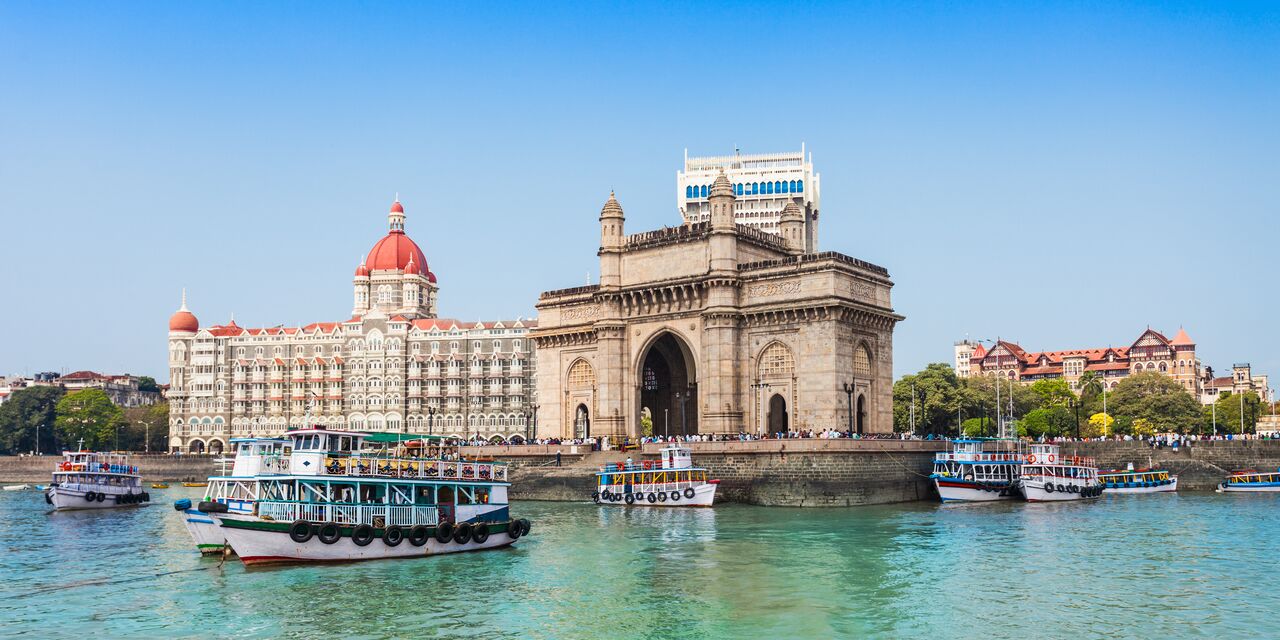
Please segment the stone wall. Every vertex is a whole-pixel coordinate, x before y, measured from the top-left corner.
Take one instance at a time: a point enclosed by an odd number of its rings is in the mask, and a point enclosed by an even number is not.
[[[215,456],[153,454],[155,455],[134,455],[130,457],[131,463],[140,466],[145,482],[172,481],[202,481],[219,472],[221,466],[214,463]],[[51,481],[54,468],[61,460],[61,456],[20,457],[8,456],[0,456],[0,482],[14,482],[46,484]]]

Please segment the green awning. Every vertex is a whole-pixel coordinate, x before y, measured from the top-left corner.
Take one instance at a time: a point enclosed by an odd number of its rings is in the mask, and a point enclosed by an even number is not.
[[[364,441],[371,443],[395,443],[407,441],[421,440],[426,441],[438,441],[448,439],[444,436],[411,434],[384,432],[365,433]]]

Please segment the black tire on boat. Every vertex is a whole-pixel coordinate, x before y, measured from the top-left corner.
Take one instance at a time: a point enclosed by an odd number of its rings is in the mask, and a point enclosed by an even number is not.
[[[453,539],[454,542],[460,544],[467,544],[471,539],[472,527],[470,523],[463,522],[457,525],[454,532]]]
[[[667,493],[665,492],[660,492],[657,494],[657,498],[659,502],[665,502],[667,499]]]
[[[521,536],[526,536],[530,534],[531,528],[531,523],[527,518],[522,518],[518,521],[521,526]]]
[[[518,539],[521,535],[522,529],[518,520],[513,520],[508,523],[507,530],[508,537],[514,540]]]
[[[601,503],[601,494],[598,492],[593,492],[592,497],[593,502],[597,504]]]
[[[388,546],[393,547],[397,546],[404,540],[405,536],[403,529],[401,527],[393,525],[386,528],[382,537],[383,542]]]
[[[54,503],[53,502],[49,493],[45,493],[44,498],[47,504],[51,505]]]
[[[1043,487],[1044,493],[1053,493],[1054,489],[1054,484],[1046,482]]]
[[[411,545],[419,547],[425,545],[430,536],[427,527],[423,525],[417,525],[411,528],[407,536],[407,539]]]
[[[289,536],[292,541],[300,544],[308,542],[312,538],[313,534],[312,526],[309,522],[302,520],[296,520],[290,525],[289,532]],[[202,502],[201,507],[207,504]]]
[[[140,494],[141,496],[141,501],[144,502],[148,502],[150,501],[150,497],[149,492],[144,491]]]
[[[478,543],[484,543],[488,538],[490,533],[488,523],[477,523],[474,527],[471,534],[472,540]]]
[[[85,493],[84,497],[87,502],[93,502],[95,499],[96,493],[92,491],[89,491]]]
[[[657,502],[657,498],[656,494],[651,492],[647,494],[646,499],[648,502],[652,504]]]
[[[201,501],[197,506],[198,510],[205,513],[224,513],[228,511],[228,508],[226,504],[213,501]]]
[[[612,494],[607,490],[600,492],[601,501],[612,501]]]
[[[373,527],[368,524],[362,524],[356,526],[352,531],[351,538],[353,543],[359,546],[366,546],[371,543],[374,537]]]
[[[634,494],[626,494],[625,498],[625,502],[629,505],[633,504],[635,500],[635,498]]]
[[[114,498],[114,503],[118,505],[121,504],[127,504],[127,502],[124,495],[117,494]]]
[[[95,500],[98,502],[103,502],[105,499],[105,493],[100,492],[96,494]]]
[[[670,492],[670,500],[673,502],[678,502],[681,495],[679,491],[674,490]]]
[[[436,528],[435,539],[441,543],[446,543],[451,540],[454,532],[454,527],[452,523],[446,521],[438,524]]]
[[[340,528],[335,522],[327,522],[318,526],[317,536],[320,541],[325,544],[335,544],[340,538]]]
[[[1078,493],[1079,489],[1078,486],[1073,484],[1068,486],[1068,492],[1073,493]]]
[[[695,493],[693,487],[687,487],[683,492],[686,499],[693,499]]]

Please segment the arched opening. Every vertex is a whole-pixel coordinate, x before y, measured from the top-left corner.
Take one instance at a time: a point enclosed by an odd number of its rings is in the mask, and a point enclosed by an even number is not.
[[[782,395],[778,394],[774,394],[770,399],[769,404],[768,417],[769,433],[774,434],[789,431],[789,419],[786,402]]]
[[[671,333],[665,333],[648,347],[641,360],[639,392],[639,415],[647,409],[653,423],[654,436],[690,435],[698,433],[698,410],[695,361],[691,351],[684,342]]]
[[[221,440],[215,439],[210,441],[209,446],[209,453],[216,455],[223,453],[223,444]]]
[[[189,453],[195,454],[199,454],[203,453],[205,449],[205,445],[203,441],[199,440],[193,440],[188,444]]]
[[[586,438],[590,437],[590,418],[589,411],[585,404],[579,404],[575,410],[574,423],[574,438]]]
[[[865,426],[867,414],[866,409],[866,400],[865,395],[859,394],[856,402],[855,427],[856,433],[861,434],[866,433]]]

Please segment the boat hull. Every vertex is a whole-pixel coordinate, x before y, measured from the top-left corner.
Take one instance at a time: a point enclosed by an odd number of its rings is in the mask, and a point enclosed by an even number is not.
[[[1157,493],[1176,492],[1178,481],[1176,477],[1173,477],[1168,484],[1146,487],[1106,487],[1106,494],[1144,494]]]
[[[1017,490],[1009,486],[981,485],[977,483],[960,480],[935,478],[934,482],[942,502],[988,502],[1014,499],[1018,497]]]
[[[116,501],[116,496],[126,493],[119,487],[102,487],[98,490],[89,490],[72,489],[60,486],[55,486],[46,490],[47,501],[56,511],[102,509],[129,508],[143,506],[146,502],[125,503]],[[101,500],[87,501],[85,497],[89,491],[96,493],[102,493],[105,497]]]
[[[236,552],[241,561],[248,566],[276,564],[323,562],[352,562],[381,559],[421,557],[501,548],[513,545],[517,540],[510,537],[506,531],[493,532],[484,542],[459,543],[452,541],[442,543],[431,536],[423,546],[415,546],[406,539],[395,546],[389,546],[377,537],[365,546],[356,545],[351,537],[343,536],[332,544],[326,544],[316,536],[303,543],[294,542],[287,530],[260,528],[267,525],[227,514],[218,514],[214,519],[219,522],[222,536]]]
[[[197,549],[204,555],[222,554],[226,546],[224,537],[221,528],[211,515],[197,509],[183,509],[184,524],[196,545]]]
[[[1054,485],[1053,490],[1046,490],[1045,486],[1046,482],[1039,480],[1030,480],[1024,479],[1021,488],[1027,502],[1047,502],[1088,500],[1097,499],[1098,495],[1086,495],[1078,491],[1063,490],[1057,489],[1061,482],[1049,482]],[[1089,483],[1081,484],[1077,482],[1076,487],[1101,487],[1095,483]]]
[[[1280,484],[1260,484],[1252,486],[1246,483],[1231,485],[1219,485],[1216,491],[1220,493],[1246,493],[1269,492],[1280,492]]]
[[[611,506],[660,507],[668,508],[677,507],[712,507],[718,485],[717,483],[708,482],[708,483],[692,487],[695,495],[691,498],[686,497],[683,491],[678,491],[678,499],[672,500],[668,491],[666,500],[658,500],[657,492],[653,492],[656,499],[651,503],[648,499],[649,492],[634,492],[630,495],[637,496],[629,505],[625,499],[625,493],[615,492],[610,488],[611,500],[605,500],[602,495],[592,499],[599,504]]]

